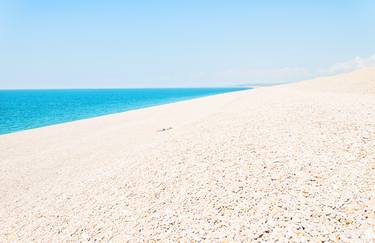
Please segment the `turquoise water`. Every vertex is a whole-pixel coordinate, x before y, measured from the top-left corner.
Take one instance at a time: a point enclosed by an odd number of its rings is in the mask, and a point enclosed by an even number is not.
[[[179,89],[110,89],[44,90],[0,90],[0,134],[4,134],[22,130],[40,127],[82,119],[120,112],[173,102],[216,94],[242,90],[242,88],[183,88]]]

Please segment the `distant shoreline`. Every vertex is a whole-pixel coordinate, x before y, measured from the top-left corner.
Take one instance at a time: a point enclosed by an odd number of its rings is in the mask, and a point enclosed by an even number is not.
[[[252,89],[243,87],[241,88],[158,88],[136,89],[68,89],[14,90],[0,91],[0,99],[3,100],[2,105],[6,112],[0,119],[0,135],[48,126],[106,115],[171,103],[208,96],[224,93]],[[38,107],[36,111],[32,113],[32,107]]]

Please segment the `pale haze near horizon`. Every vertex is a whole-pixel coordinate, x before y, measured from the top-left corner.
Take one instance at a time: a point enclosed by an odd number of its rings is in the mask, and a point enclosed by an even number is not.
[[[228,86],[247,84],[264,84],[297,81],[323,75],[329,75],[344,72],[375,64],[375,27],[375,1],[369,1],[281,1],[177,1],[138,1],[134,2],[106,1],[64,1],[59,3],[44,1],[0,1],[0,88],[63,88],[138,87],[193,87]]]

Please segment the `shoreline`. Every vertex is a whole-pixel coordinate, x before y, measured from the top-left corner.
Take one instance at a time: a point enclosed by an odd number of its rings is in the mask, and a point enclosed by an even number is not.
[[[86,117],[87,118],[78,118],[73,120],[60,122],[31,128],[27,128],[22,130],[18,130],[5,133],[0,133],[0,137],[4,135],[12,134],[30,130],[59,125],[62,124],[74,122],[82,120],[92,119],[94,118],[106,116],[116,114],[132,111],[144,109],[170,104],[196,99],[213,96],[214,95],[218,95],[227,93],[236,92],[255,89],[253,88],[238,88],[238,90],[229,91],[221,93],[213,94],[209,94],[197,97],[186,98],[184,99],[172,101],[167,101],[159,103],[160,104],[156,103],[152,105],[146,105],[143,107],[137,107],[122,111],[112,112],[110,113]],[[199,88],[187,88],[190,89],[201,89]],[[89,90],[87,89],[75,89],[78,90]],[[160,88],[161,90],[165,90],[165,88]],[[93,89],[96,90],[104,90],[102,89]],[[222,88],[213,88],[216,89],[220,89]],[[56,89],[57,92],[60,89]],[[110,89],[113,90],[118,90],[116,89]],[[228,88],[224,88],[222,89],[227,89]],[[28,91],[26,90],[21,90],[24,91]],[[153,89],[155,88],[151,88],[149,89]]]

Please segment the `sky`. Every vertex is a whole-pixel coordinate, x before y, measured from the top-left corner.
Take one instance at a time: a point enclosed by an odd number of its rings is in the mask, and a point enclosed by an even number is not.
[[[311,1],[283,0],[235,0],[231,1],[209,0],[154,1],[150,0],[127,1],[77,0],[53,1],[33,0],[0,0],[0,89],[51,88],[103,88],[126,87],[194,87],[229,86],[245,84],[264,84],[297,81],[323,75],[330,75],[348,71],[375,63],[375,0],[317,0]]]

